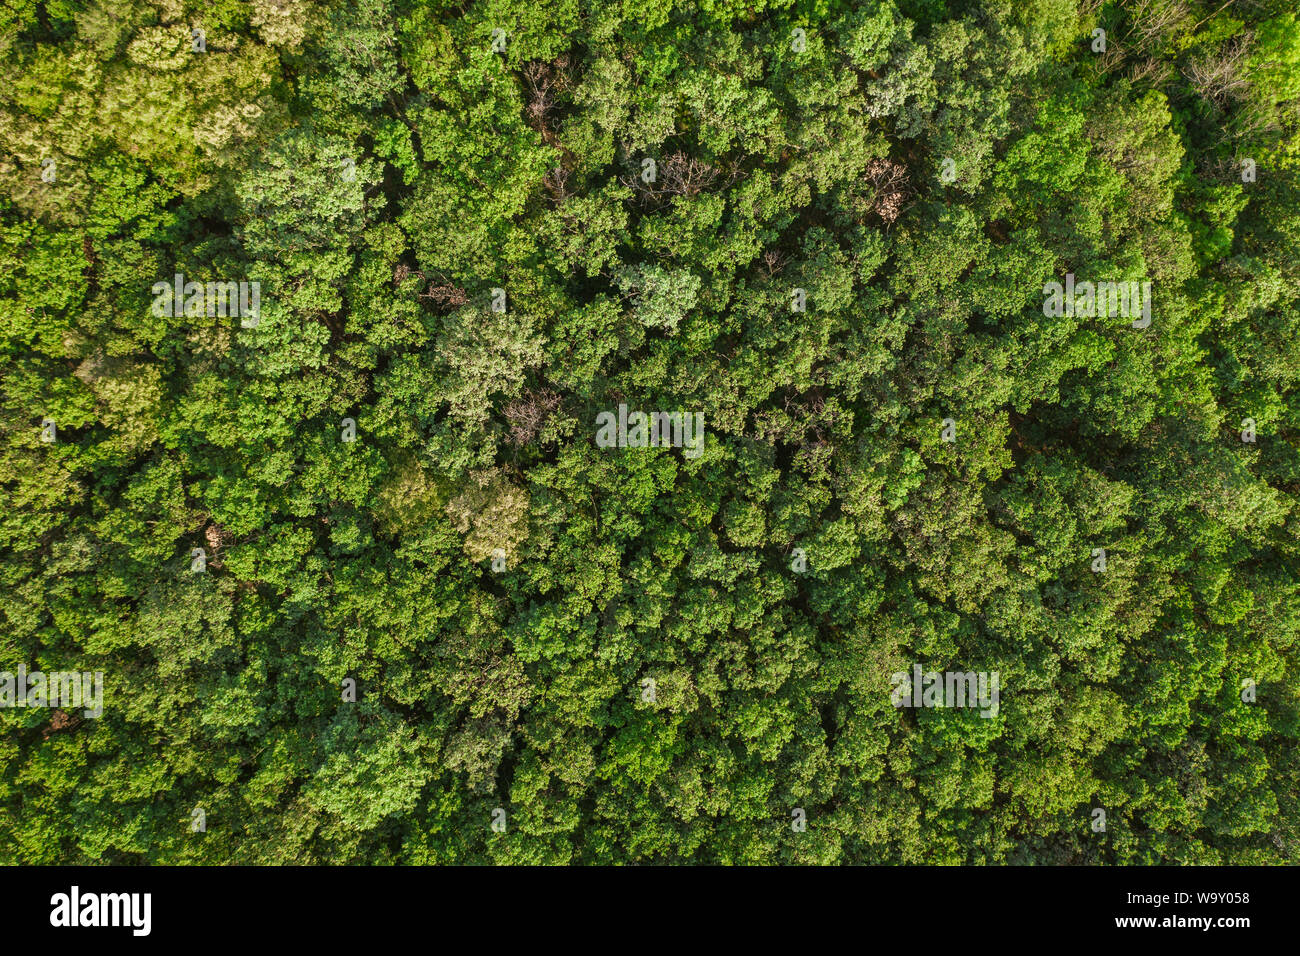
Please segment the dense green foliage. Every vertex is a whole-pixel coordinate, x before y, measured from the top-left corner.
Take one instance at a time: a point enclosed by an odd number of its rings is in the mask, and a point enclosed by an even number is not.
[[[104,671],[104,715],[0,709],[0,860],[12,862],[1300,863],[1300,139],[1300,27],[1286,0],[882,1],[402,0],[15,0],[0,15],[0,670]],[[1108,315],[1044,315],[1044,286],[1067,275],[1153,283],[1151,326]],[[1000,710],[894,707],[890,674],[923,668],[1000,673]],[[704,449],[598,447],[596,416],[618,407],[704,413]],[[154,282],[260,282],[261,321],[154,311]]]

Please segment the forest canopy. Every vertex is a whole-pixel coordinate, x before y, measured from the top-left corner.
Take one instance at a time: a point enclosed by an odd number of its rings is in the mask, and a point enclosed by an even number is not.
[[[0,10],[0,863],[709,864],[1295,864],[1300,853],[1300,24],[1287,0],[696,0],[338,0],[13,0]],[[68,686],[29,684],[34,674],[101,674],[100,706],[66,706]]]

